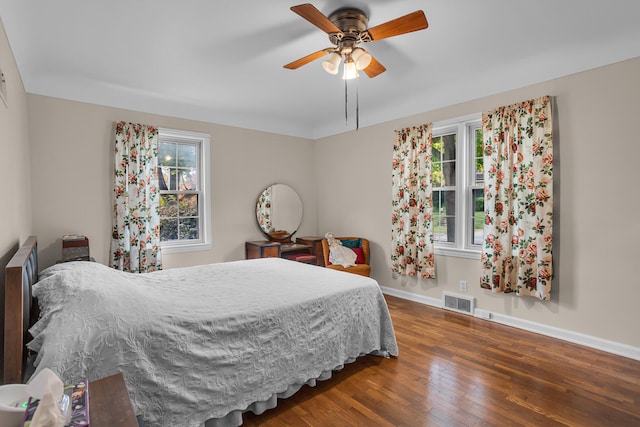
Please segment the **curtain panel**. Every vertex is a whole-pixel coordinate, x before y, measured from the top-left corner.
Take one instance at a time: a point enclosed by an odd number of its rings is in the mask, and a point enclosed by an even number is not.
[[[433,209],[432,198],[431,167],[432,143],[432,124],[425,124],[420,126],[396,130],[396,138],[393,149],[392,170],[392,232],[391,267],[392,271],[399,274],[424,278],[435,278],[435,270],[432,213]]]
[[[552,276],[553,165],[553,146],[551,97],[546,96],[512,105],[497,108],[482,115],[485,177],[485,218],[483,251],[481,259],[481,287],[496,292],[514,292],[519,295],[533,296],[543,300],[550,299]]]
[[[113,209],[114,219],[111,245],[110,264],[113,268],[125,271],[141,273],[154,271],[162,268],[160,240],[159,190],[157,168],[158,144],[158,129],[154,126],[121,122],[116,123],[115,132],[114,205]]]

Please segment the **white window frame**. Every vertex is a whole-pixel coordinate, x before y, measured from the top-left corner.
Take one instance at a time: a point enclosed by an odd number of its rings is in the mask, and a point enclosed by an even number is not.
[[[196,251],[208,250],[212,248],[211,229],[210,196],[210,144],[211,138],[209,134],[171,129],[159,128],[159,143],[165,138],[173,142],[183,140],[191,144],[195,143],[199,148],[198,158],[199,158],[198,170],[199,186],[200,190],[199,195],[198,211],[200,232],[200,239],[196,240],[168,241],[161,242],[161,249],[163,253],[174,253]]]
[[[456,208],[455,226],[456,230],[456,242],[434,242],[434,250],[437,255],[441,255],[475,259],[479,259],[482,251],[482,245],[472,245],[473,233],[473,224],[471,220],[474,206],[472,195],[472,189],[482,187],[475,185],[474,175],[475,171],[475,160],[473,156],[475,149],[475,130],[481,127],[482,113],[476,113],[470,115],[434,123],[432,127],[432,134],[434,138],[445,134],[456,133]]]

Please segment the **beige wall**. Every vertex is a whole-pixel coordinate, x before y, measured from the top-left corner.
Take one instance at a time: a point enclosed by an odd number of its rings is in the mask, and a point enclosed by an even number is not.
[[[303,139],[94,105],[28,94],[32,157],[31,166],[33,185],[33,232],[39,236],[41,268],[52,264],[60,257],[61,235],[72,232],[89,236],[91,255],[99,262],[108,263],[111,224],[113,167],[112,139],[114,123],[119,120],[157,125],[161,127],[207,133],[211,135],[211,156],[212,222],[213,248],[208,251],[162,255],[166,268],[172,267],[244,259],[244,241],[263,239],[255,217],[255,204],[257,197],[265,187],[276,182],[289,184],[300,194],[305,214],[299,234],[315,234],[316,224],[315,184],[312,171],[312,142]]]
[[[0,22],[0,68],[6,81],[7,105],[0,99],[0,170],[2,174],[2,198],[0,204],[0,354],[3,354],[4,342],[4,268],[18,248],[31,233],[31,204],[27,100],[23,84],[20,76],[1,21]]]
[[[22,81],[20,76],[3,27],[0,21],[0,68],[4,74],[6,80],[7,96],[7,106],[0,99],[0,168],[3,178],[2,193],[3,193],[0,211],[0,266],[3,270],[10,256],[31,232],[31,200],[29,162],[29,149],[27,99]],[[4,279],[4,274],[0,274],[0,284]]]
[[[480,309],[640,348],[639,320],[640,282],[637,269],[640,239],[640,200],[638,192],[640,148],[638,120],[640,116],[640,58],[500,94],[320,140],[314,147],[314,156],[318,173],[318,231],[365,236],[372,242],[372,274],[381,285],[436,299],[442,299],[442,291],[458,292],[459,280],[469,281],[469,291],[466,295],[475,297]],[[391,157],[395,129],[454,118],[542,95],[556,96],[557,131],[554,176],[554,248],[555,276],[551,301],[544,302],[528,297],[490,293],[479,288],[479,260],[436,256],[437,280],[420,280],[392,276],[390,269],[390,203]],[[326,174],[327,164],[336,172]],[[361,114],[366,114],[366,105],[361,105]]]

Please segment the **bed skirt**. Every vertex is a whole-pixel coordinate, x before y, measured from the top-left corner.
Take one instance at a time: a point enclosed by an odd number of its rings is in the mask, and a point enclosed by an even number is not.
[[[225,417],[207,420],[204,427],[237,427],[243,424],[243,414],[250,411],[257,415],[259,415],[270,409],[277,407],[278,399],[286,399],[292,396],[296,393],[305,385],[311,387],[315,387],[318,381],[322,381],[329,380],[332,376],[334,371],[339,371],[343,369],[344,365],[355,362],[357,358],[350,358],[342,364],[332,370],[323,371],[318,377],[310,379],[304,383],[292,384],[284,392],[275,393],[267,400],[253,403],[244,410],[236,410],[231,412]],[[370,354],[385,357],[390,357],[389,353],[376,351]],[[362,354],[359,357],[366,355]]]

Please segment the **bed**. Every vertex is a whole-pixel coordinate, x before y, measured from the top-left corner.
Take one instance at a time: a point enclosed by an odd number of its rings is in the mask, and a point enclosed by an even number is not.
[[[289,397],[304,385],[313,385],[362,355],[397,356],[398,350],[388,309],[378,285],[373,279],[277,258],[256,259],[173,269],[140,275],[117,271],[95,262],[76,262],[57,264],[37,274],[37,246],[35,237],[30,237],[7,265],[5,325],[5,382],[23,382],[25,347],[36,354],[34,374],[44,367],[52,369],[66,382],[82,376],[94,380],[119,372],[124,373],[132,404],[148,426],[194,426],[241,425],[243,412],[250,410],[258,414],[277,405],[277,399]],[[35,323],[30,318],[32,292],[37,299],[41,314]],[[26,338],[27,327],[32,339]]]

